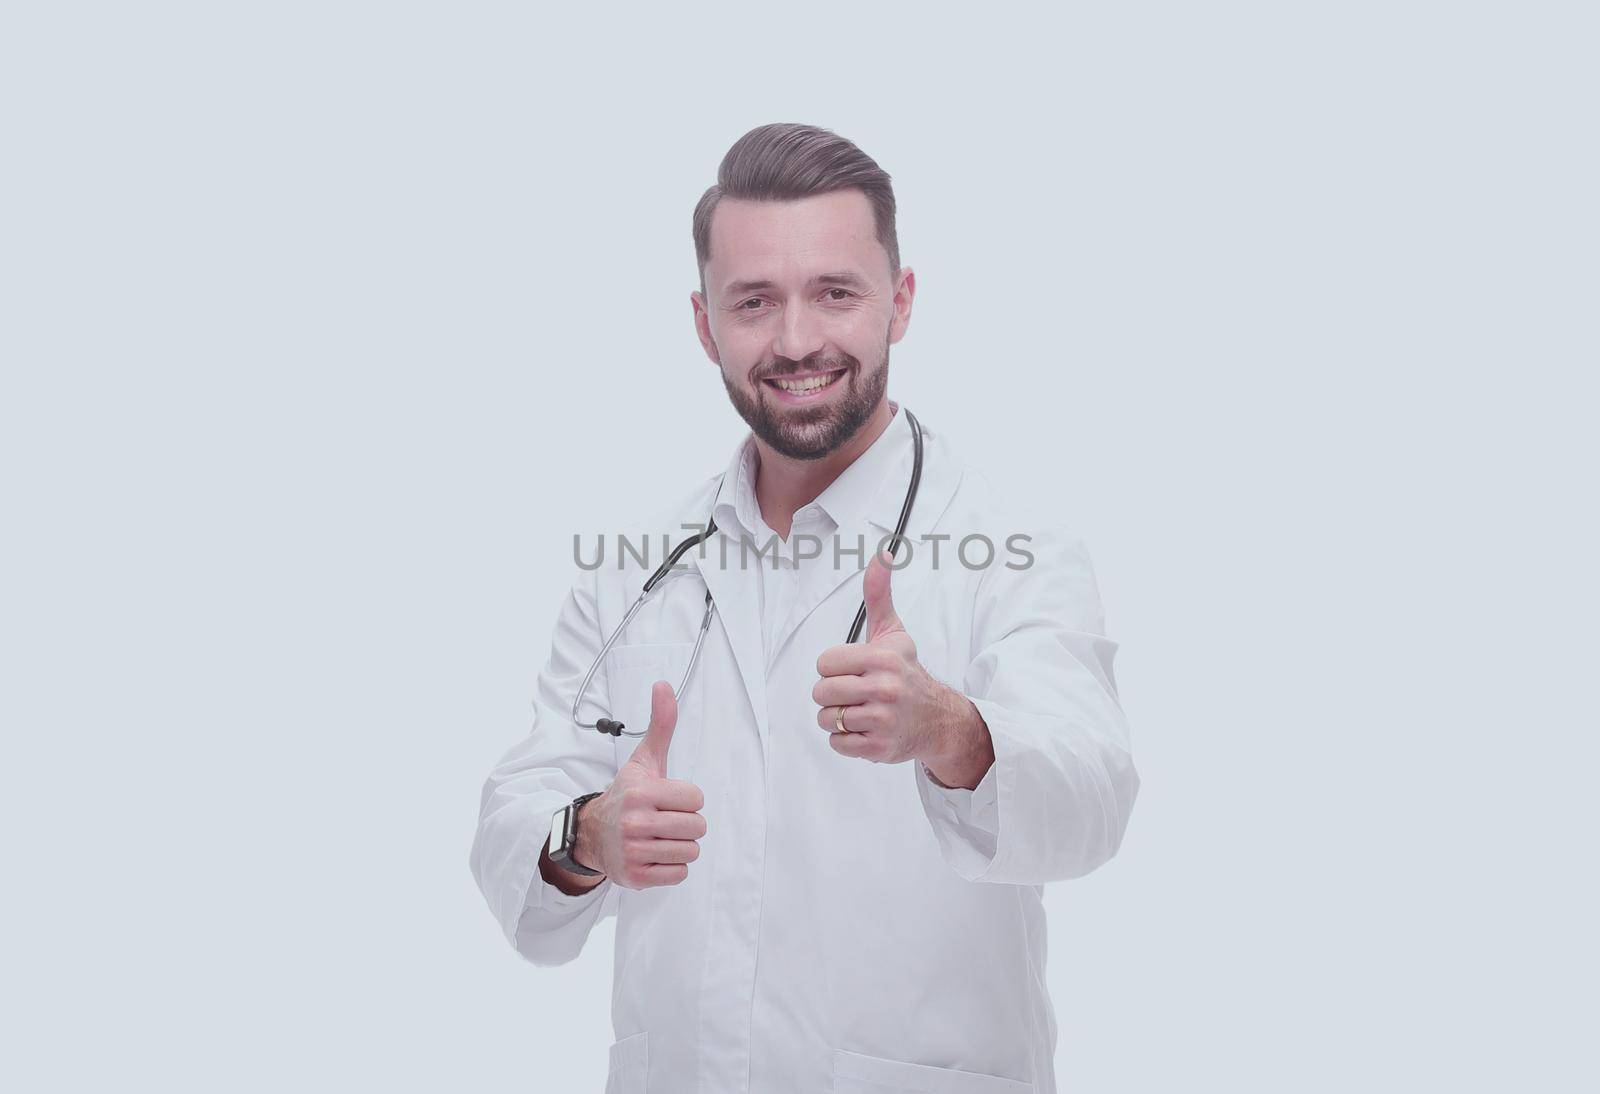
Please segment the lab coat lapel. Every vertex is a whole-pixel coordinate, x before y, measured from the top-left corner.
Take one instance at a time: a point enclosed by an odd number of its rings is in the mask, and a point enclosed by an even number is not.
[[[746,691],[764,750],[768,735],[768,716],[764,642],[753,575],[739,567],[737,542],[731,543],[724,564],[722,547],[730,540],[721,529],[704,546],[704,550],[689,553],[711,593],[722,629],[726,635]]]

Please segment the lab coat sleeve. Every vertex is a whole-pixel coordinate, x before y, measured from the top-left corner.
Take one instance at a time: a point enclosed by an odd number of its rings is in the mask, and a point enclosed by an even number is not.
[[[946,862],[967,880],[1032,885],[1085,875],[1110,859],[1119,848],[1139,787],[1126,721],[1119,705],[1112,666],[1117,645],[1106,637],[1100,600],[1089,554],[1081,541],[1057,529],[1034,537],[1027,547],[1035,559],[1026,569],[1012,570],[997,562],[980,579],[973,623],[973,658],[965,673],[962,690],[974,704],[991,734],[995,760],[975,789],[945,788],[933,782],[922,762],[915,763],[918,791]]]
[[[548,660],[537,679],[532,726],[529,734],[502,757],[483,784],[478,825],[469,860],[473,876],[509,943],[535,965],[557,965],[574,959],[596,922],[616,911],[618,895],[610,879],[581,895],[571,897],[543,880],[538,863],[549,832],[552,815],[580,794],[605,789],[616,775],[617,753],[611,737],[572,725],[572,696],[602,645],[596,610],[596,572],[580,573],[560,611]],[[585,699],[584,713],[592,714],[591,702],[607,703],[604,672],[597,674]]]

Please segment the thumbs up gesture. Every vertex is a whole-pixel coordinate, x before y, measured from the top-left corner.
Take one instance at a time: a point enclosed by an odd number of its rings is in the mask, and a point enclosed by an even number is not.
[[[897,763],[918,757],[931,765],[945,756],[973,705],[963,696],[937,681],[919,664],[915,643],[894,609],[891,588],[890,555],[882,551],[870,561],[864,576],[864,596],[867,612],[865,642],[828,648],[817,660],[818,679],[811,696],[819,706],[818,725],[830,733],[829,744],[840,754],[882,763]],[[840,732],[841,711],[844,731]]]
[[[699,856],[698,840],[706,834],[706,824],[700,812],[704,805],[703,792],[692,783],[666,778],[668,752],[677,721],[677,703],[670,684],[659,680],[652,687],[652,712],[647,732],[605,793],[579,807],[577,842],[572,853],[580,865],[599,870],[624,888],[638,889],[680,883],[687,877],[688,864]]]

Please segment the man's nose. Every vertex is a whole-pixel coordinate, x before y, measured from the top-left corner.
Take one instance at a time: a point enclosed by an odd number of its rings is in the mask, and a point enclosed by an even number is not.
[[[785,308],[772,351],[778,356],[799,361],[824,348],[824,340],[820,327],[804,306],[790,306]]]

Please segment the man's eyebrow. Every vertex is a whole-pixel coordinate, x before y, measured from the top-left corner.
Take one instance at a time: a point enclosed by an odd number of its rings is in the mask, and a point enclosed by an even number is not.
[[[866,289],[870,287],[869,283],[864,278],[853,272],[847,270],[823,274],[813,279],[813,283],[818,284],[839,285],[857,289]]]
[[[730,283],[724,290],[724,294],[741,294],[766,290],[774,287],[774,283],[768,280],[744,280]]]

